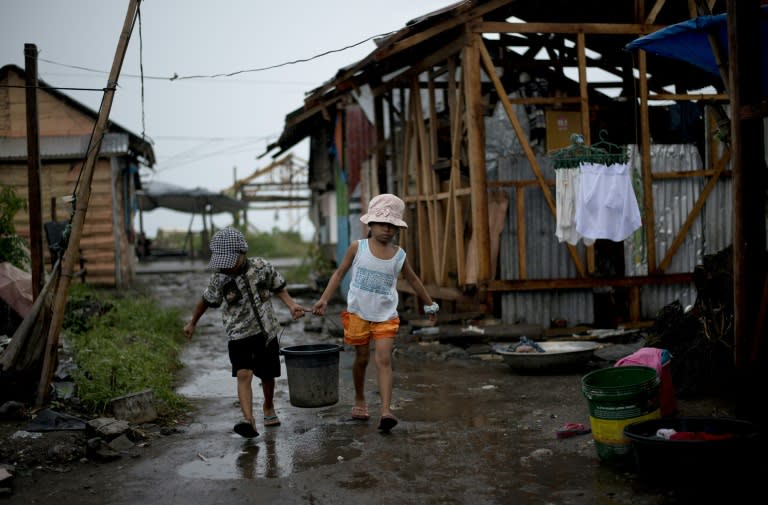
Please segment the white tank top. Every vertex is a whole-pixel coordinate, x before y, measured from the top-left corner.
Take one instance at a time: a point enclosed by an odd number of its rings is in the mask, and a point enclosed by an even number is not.
[[[398,295],[396,283],[407,253],[400,247],[397,252],[391,259],[386,260],[375,257],[370,251],[367,239],[358,240],[358,250],[352,264],[351,281],[347,298],[347,310],[370,322],[383,322],[397,317]]]

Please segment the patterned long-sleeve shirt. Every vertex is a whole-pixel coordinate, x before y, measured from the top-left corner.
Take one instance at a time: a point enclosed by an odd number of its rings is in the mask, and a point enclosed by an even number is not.
[[[211,276],[202,296],[211,307],[221,307],[223,324],[229,339],[234,340],[265,333],[269,342],[278,336],[280,325],[275,314],[271,301],[272,295],[286,287],[286,282],[283,276],[268,262],[261,258],[249,258],[246,271],[233,275],[215,273]]]

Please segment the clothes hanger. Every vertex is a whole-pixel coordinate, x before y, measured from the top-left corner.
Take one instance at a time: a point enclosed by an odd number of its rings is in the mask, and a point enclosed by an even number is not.
[[[629,159],[628,149],[626,147],[611,143],[606,140],[607,135],[607,131],[603,129],[599,132],[600,140],[592,145],[591,148],[596,149],[604,154],[597,154],[598,159],[591,162],[596,163],[600,163],[605,165],[609,165],[619,163],[627,163]]]
[[[604,139],[607,132],[601,129],[600,134],[600,141],[590,146],[584,145],[584,139],[583,135],[575,133],[571,134],[571,145],[553,152],[551,156],[555,169],[566,168],[576,168],[582,163],[589,163],[609,165],[616,163],[626,163],[628,160],[628,153],[626,147],[613,144]]]

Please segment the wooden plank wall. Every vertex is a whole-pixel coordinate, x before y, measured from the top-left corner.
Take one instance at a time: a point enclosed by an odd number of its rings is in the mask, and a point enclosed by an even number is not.
[[[125,281],[130,282],[133,276],[132,246],[122,226],[116,230],[114,222],[121,223],[125,204],[122,189],[123,179],[117,176],[113,184],[113,168],[111,158],[97,160],[81,243],[82,256],[87,260],[87,282],[94,285],[115,286]],[[41,198],[43,220],[69,221],[72,208],[64,199],[74,194],[84,160],[44,161],[41,168]],[[67,104],[54,95],[43,90],[38,90],[39,136],[89,136],[94,126],[94,119]],[[26,100],[24,87],[0,87],[0,136],[13,137],[26,137]],[[0,165],[0,184],[12,186],[20,198],[28,199],[27,175],[28,170],[25,162]],[[17,233],[29,239],[29,212],[19,212],[14,221]],[[13,86],[24,86],[24,80],[14,72],[8,72],[4,83]],[[44,246],[46,268],[50,271],[51,265],[47,241]],[[118,260],[121,268],[116,267]]]
[[[111,163],[109,159],[99,159],[97,164],[81,242],[82,255],[86,260],[87,275],[86,279],[89,284],[111,286],[116,285],[116,269],[115,244],[113,220],[113,202],[117,204],[112,195]],[[65,200],[75,194],[75,184],[83,164],[60,163],[42,165],[41,190],[43,207],[42,212],[44,221],[70,221],[72,205]],[[25,198],[28,193],[26,165],[4,165],[0,179],[3,184],[12,186],[20,197]],[[14,218],[14,224],[19,235],[29,239],[29,213],[21,211]],[[43,246],[47,271],[51,270],[51,264],[47,241]]]

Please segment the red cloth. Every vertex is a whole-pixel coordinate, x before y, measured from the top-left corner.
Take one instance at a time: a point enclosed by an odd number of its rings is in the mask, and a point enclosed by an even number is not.
[[[706,441],[719,440],[724,440],[729,439],[734,437],[734,435],[730,433],[719,434],[715,434],[704,432],[677,432],[669,437],[669,440],[702,440]]]

